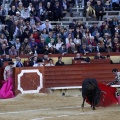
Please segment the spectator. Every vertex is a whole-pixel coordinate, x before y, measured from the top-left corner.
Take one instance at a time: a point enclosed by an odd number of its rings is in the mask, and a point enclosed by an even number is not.
[[[38,15],[40,19],[43,20],[45,19],[45,8],[42,3],[41,1],[39,4],[39,6],[37,12],[37,17]]]
[[[78,52],[74,43],[71,43],[71,45],[68,49],[68,53],[74,54]]]
[[[19,51],[21,46],[20,39],[18,38],[16,38],[16,40],[14,44],[15,47],[17,51],[17,54],[19,54]]]
[[[14,66],[17,67],[23,67],[23,64],[20,57],[18,56],[15,57]]]
[[[50,54],[57,54],[58,52],[58,50],[56,49],[54,45],[53,45],[49,48]]]
[[[43,62],[42,59],[38,59],[36,64],[33,65],[33,67],[39,67],[43,66]]]
[[[118,0],[112,0],[112,4],[113,10],[120,10],[120,5],[119,7],[120,1]]]
[[[8,11],[8,15],[13,16],[14,15],[15,16],[17,11],[15,7],[16,6],[12,6],[11,10]]]
[[[101,45],[103,44],[99,42],[96,47],[96,51],[101,53],[102,52],[106,52],[106,50],[104,46],[105,45]]]
[[[61,21],[62,13],[62,9],[59,3],[60,2],[56,2],[53,10],[54,14],[54,18],[52,18],[56,21],[59,21],[57,20]]]
[[[29,62],[29,66],[34,66],[37,62],[38,59],[37,56],[34,56],[33,60],[30,60]]]
[[[17,11],[19,11],[21,13],[22,10],[24,9],[23,4],[24,3],[20,2],[19,1]]]
[[[65,44],[61,44],[63,45],[59,48],[59,53],[63,55],[68,53],[68,49],[66,48]]]
[[[39,49],[37,45],[34,45],[33,50],[32,48],[32,53],[35,54],[42,54],[43,52],[43,51]]]
[[[53,37],[53,33],[51,32],[49,32],[48,37],[47,36],[45,41],[47,44],[50,43],[51,39],[55,39]]]
[[[42,32],[41,37],[45,39],[44,40],[48,37],[48,32],[46,28],[44,28]]]
[[[96,5],[95,6],[95,10],[97,19],[99,22],[99,17],[100,19],[102,21],[104,13],[104,10],[103,5],[102,5],[100,0],[98,0]],[[101,17],[102,18],[100,18],[100,17]]]
[[[33,53],[32,49],[30,45],[27,45],[25,49],[24,51],[23,49],[23,54],[28,55],[34,54]]]
[[[46,18],[52,21],[53,19],[53,8],[51,3],[49,2],[47,2],[47,5],[45,9],[46,9]]]
[[[45,27],[48,32],[52,31],[52,26],[49,21],[50,20],[46,19],[45,24],[44,22],[41,26],[41,30],[43,30]]]
[[[60,56],[59,55],[58,60],[55,65],[56,66],[64,66],[65,65],[63,61],[62,63],[62,57]]]
[[[12,61],[12,60],[9,55],[6,54],[5,58],[3,58],[3,62],[6,61]]]
[[[62,43],[61,38],[59,38],[56,45],[56,48],[58,51],[61,46],[62,46],[63,42]]]
[[[21,11],[21,17],[25,19],[26,21],[30,16],[30,12],[28,8],[27,7],[25,8]]]
[[[9,49],[9,55],[17,55],[17,49],[16,51],[14,44],[13,46],[12,44],[11,49]]]
[[[2,44],[0,52],[0,55],[4,55],[9,54],[6,44]]]
[[[100,55],[102,54],[100,53],[99,51],[95,57],[94,55],[94,59],[105,59],[105,57]]]
[[[49,63],[48,63],[44,66],[56,66],[53,64],[53,60],[51,59],[49,59]]]
[[[91,3],[89,2],[87,2],[87,6],[84,7],[83,15],[87,18],[88,18],[94,17],[95,19],[96,13],[95,15],[95,11],[91,5]]]
[[[87,44],[82,44],[84,45],[80,46],[79,51],[79,53],[81,53],[85,55],[90,52],[89,51],[89,50],[87,46],[85,45]]]

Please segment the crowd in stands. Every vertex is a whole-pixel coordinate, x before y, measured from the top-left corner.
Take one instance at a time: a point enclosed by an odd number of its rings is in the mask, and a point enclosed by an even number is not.
[[[52,0],[13,0],[10,2],[10,0],[3,0],[4,3],[10,3],[10,7],[7,12],[1,1],[0,12],[0,20],[1,24],[0,37],[0,55],[13,55],[17,56],[21,55],[44,54],[57,54],[59,53],[63,55],[69,53],[73,54],[78,53],[86,54],[96,52],[120,52],[120,26],[119,21],[116,17],[108,18],[99,25],[95,23],[90,27],[86,26],[85,22],[74,20],[69,24],[69,28],[62,27],[57,24],[53,27],[49,21],[60,21],[65,15],[64,11],[69,12],[71,17],[73,16],[71,2],[75,6],[76,0],[72,0],[69,2],[66,0],[56,0],[58,1]],[[97,17],[97,20],[101,19],[102,21],[104,12],[104,8],[111,10],[118,10],[120,6],[119,0],[114,0],[110,1],[110,0],[103,1],[97,0],[98,1],[91,0],[87,1],[85,0],[85,5],[83,13],[88,17]],[[110,6],[107,4],[109,2]]]

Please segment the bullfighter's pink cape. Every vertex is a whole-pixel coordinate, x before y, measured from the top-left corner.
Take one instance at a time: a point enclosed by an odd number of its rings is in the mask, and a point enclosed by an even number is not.
[[[8,78],[8,80],[3,82],[3,84],[0,90],[0,99],[2,99],[13,98],[14,97],[13,90],[13,79],[12,78]]]

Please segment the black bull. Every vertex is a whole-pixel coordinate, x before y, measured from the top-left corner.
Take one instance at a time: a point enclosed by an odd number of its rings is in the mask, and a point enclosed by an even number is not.
[[[83,99],[82,108],[84,107],[84,103],[87,98],[90,103],[93,110],[95,110],[95,106],[99,103],[100,99],[100,96],[101,92],[98,86],[96,79],[92,78],[89,78],[85,79],[82,83],[82,95]]]

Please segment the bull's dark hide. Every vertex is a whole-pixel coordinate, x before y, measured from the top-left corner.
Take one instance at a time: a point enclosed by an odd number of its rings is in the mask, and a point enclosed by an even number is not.
[[[100,98],[100,94],[101,92],[98,86],[96,79],[92,78],[88,78],[84,80],[82,84],[82,94],[83,100],[82,109],[84,107],[84,103],[87,98],[89,102],[90,103],[92,108],[94,109],[92,110],[95,110],[95,106],[99,103]]]

